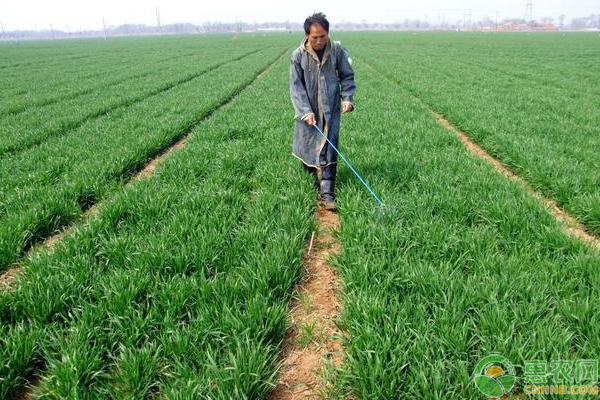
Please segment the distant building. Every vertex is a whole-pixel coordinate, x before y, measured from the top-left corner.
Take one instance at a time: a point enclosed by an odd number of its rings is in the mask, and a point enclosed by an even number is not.
[[[534,21],[531,25],[524,23],[510,23],[504,24],[498,27],[499,31],[508,32],[531,31],[544,31],[548,32],[557,31],[557,27],[553,24],[549,23],[542,23]]]

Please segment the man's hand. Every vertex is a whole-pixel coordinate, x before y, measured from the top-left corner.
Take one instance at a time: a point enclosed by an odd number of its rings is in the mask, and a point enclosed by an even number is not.
[[[312,126],[316,124],[316,122],[314,114],[310,113],[311,114],[307,114],[303,119],[304,122],[309,125]]]
[[[352,103],[347,101],[346,102],[342,102],[342,113],[345,113],[353,111],[354,107]]]

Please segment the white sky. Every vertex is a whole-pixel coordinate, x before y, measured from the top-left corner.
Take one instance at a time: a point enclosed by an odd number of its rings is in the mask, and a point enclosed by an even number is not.
[[[347,0],[304,1],[264,0],[168,0],[92,0],[0,0],[0,20],[5,30],[28,29],[40,30],[50,28],[51,23],[55,29],[68,30],[101,29],[103,16],[107,25],[118,25],[129,23],[156,25],[156,6],[160,7],[161,23],[188,22],[199,24],[209,21],[235,22],[239,18],[244,22],[292,21],[301,22],[314,11],[323,11],[332,23],[345,21],[352,22],[377,22],[388,23],[416,18],[436,23],[443,18],[450,23],[461,20],[465,12],[471,12],[473,22],[486,16],[495,20],[497,11],[500,21],[504,18],[524,18],[527,0],[420,0],[416,2],[405,2],[397,0],[369,0],[362,2]],[[533,18],[538,19],[545,16],[556,17],[564,13],[567,21],[575,17],[600,14],[600,0],[533,0]]]

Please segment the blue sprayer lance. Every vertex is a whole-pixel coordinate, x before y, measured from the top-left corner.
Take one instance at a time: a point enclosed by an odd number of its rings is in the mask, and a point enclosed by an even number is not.
[[[366,182],[355,169],[350,162],[337,148],[327,137],[316,124],[312,126],[326,139],[329,144],[346,164],[356,176],[360,181],[367,189],[380,206],[384,205],[380,198],[376,195],[374,191]]]

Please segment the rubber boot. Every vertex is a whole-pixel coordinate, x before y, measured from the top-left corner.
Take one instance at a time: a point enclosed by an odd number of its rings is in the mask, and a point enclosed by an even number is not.
[[[320,181],[321,194],[321,198],[324,203],[325,209],[331,211],[336,211],[337,207],[335,201],[334,189],[335,185],[335,179],[325,179]]]

